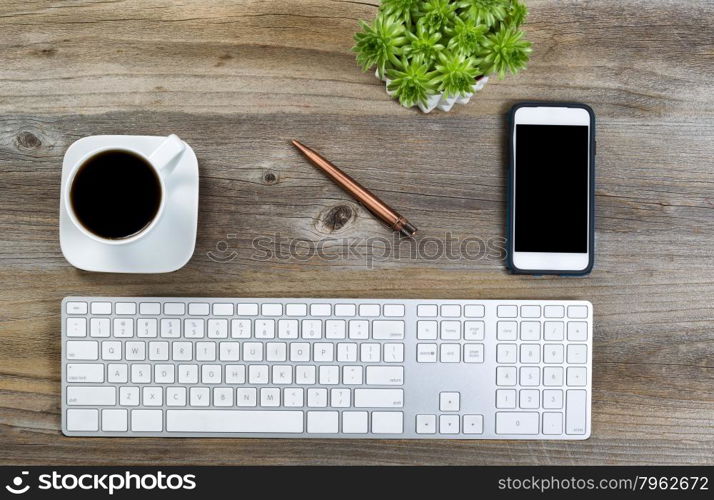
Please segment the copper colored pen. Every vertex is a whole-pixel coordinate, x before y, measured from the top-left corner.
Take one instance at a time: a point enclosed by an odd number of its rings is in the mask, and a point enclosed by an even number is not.
[[[417,229],[406,219],[337,167],[313,150],[296,140],[291,140],[292,144],[309,160],[345,191],[393,230],[397,231],[406,236],[411,237],[416,233]]]

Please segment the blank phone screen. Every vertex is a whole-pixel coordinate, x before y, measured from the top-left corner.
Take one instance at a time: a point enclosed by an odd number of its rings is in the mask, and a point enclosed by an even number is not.
[[[515,193],[514,248],[516,252],[586,253],[588,236],[588,198],[589,156],[588,151],[589,127],[580,125],[520,125],[516,126],[515,153]]]

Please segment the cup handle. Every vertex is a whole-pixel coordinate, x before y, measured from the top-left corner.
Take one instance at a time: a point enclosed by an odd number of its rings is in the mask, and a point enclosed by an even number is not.
[[[171,133],[159,147],[150,154],[149,159],[156,168],[163,173],[168,173],[171,171],[166,169],[178,155],[182,153],[185,148],[183,141],[177,136]]]

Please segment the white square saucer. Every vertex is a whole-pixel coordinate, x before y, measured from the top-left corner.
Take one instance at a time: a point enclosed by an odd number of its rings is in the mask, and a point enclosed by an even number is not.
[[[129,147],[149,156],[167,137],[144,136],[104,135],[86,137],[74,142],[65,153],[62,171],[60,209],[60,244],[62,252],[68,262],[79,269],[98,272],[131,273],[164,273],[178,270],[188,262],[194,252],[197,228],[199,179],[197,158],[190,146],[184,142],[185,148],[171,173],[165,180],[165,206],[162,216],[147,235],[137,240],[118,245],[103,243],[85,234],[75,226],[66,210],[64,186],[70,169],[87,154],[100,148],[111,147]],[[127,193],[128,201],[132,193]]]

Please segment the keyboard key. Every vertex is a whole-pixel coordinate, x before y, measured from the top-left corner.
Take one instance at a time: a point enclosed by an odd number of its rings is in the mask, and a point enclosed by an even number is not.
[[[66,333],[68,337],[85,337],[87,334],[87,322],[85,318],[71,317],[67,319],[67,326]]]
[[[466,321],[464,324],[464,336],[465,340],[483,340],[485,335],[485,325],[483,321]]]
[[[210,305],[207,303],[190,303],[188,306],[188,314],[192,316],[204,316],[209,315],[210,311]]]
[[[417,306],[417,316],[422,317],[436,317],[438,314],[438,309],[436,305],[426,305],[422,304]]]
[[[286,316],[307,316],[307,304],[286,304]]]
[[[562,413],[545,412],[543,415],[543,435],[558,435],[562,434],[563,430]]]
[[[587,361],[587,345],[581,344],[571,344],[567,346],[567,362],[570,364],[585,364]]]
[[[258,316],[258,304],[250,303],[239,303],[236,307],[236,314],[239,316]]]
[[[576,435],[584,435],[586,431],[587,393],[583,390],[568,390],[566,397],[566,433]]]
[[[272,304],[268,303],[262,305],[261,310],[263,316],[281,316],[283,312],[282,304]]]
[[[166,338],[179,338],[181,335],[181,319],[160,319],[160,333],[161,337]]]
[[[496,415],[496,433],[504,435],[529,435],[538,434],[539,428],[539,414],[535,412],[498,412]]]
[[[440,327],[441,337],[442,340],[459,340],[461,337],[461,321],[441,321]]]
[[[164,314],[169,315],[185,315],[185,303],[179,303],[173,302],[175,303],[164,303]]]
[[[464,316],[470,318],[477,318],[484,317],[485,313],[485,307],[482,305],[465,305],[464,308]]]
[[[543,408],[548,409],[559,409],[563,408],[563,391],[561,390],[547,389],[543,391]]]
[[[89,432],[98,431],[99,427],[99,412],[95,409],[69,409],[66,413],[66,422],[67,430],[78,432]]]
[[[538,386],[540,382],[540,368],[532,366],[530,367],[520,367],[520,386]]]
[[[302,320],[301,328],[302,330],[302,339],[318,339],[322,337],[322,320]]]
[[[459,411],[460,407],[460,393],[456,392],[441,392],[439,396],[439,407],[440,411]]]
[[[152,302],[150,303],[141,303],[139,307],[139,311],[141,315],[159,315],[161,311],[161,304]]]
[[[67,314],[86,314],[88,310],[87,302],[78,302],[74,301],[72,302],[67,302],[65,308]]]
[[[404,338],[404,321],[388,320],[376,320],[372,322],[372,338],[376,340],[398,340]]]
[[[544,339],[548,341],[558,341],[564,339],[564,324],[561,322],[544,322]]]
[[[536,305],[525,305],[521,307],[521,318],[536,318],[540,317],[541,311],[540,306]]]
[[[136,314],[136,304],[132,302],[117,302],[115,305],[115,313],[118,315],[132,315]]]
[[[439,432],[442,434],[459,434],[459,421],[460,419],[458,415],[441,415],[439,418]]]
[[[534,321],[523,321],[520,326],[521,332],[521,340],[528,341],[535,341],[540,340],[540,322]]]
[[[416,433],[421,434],[432,434],[436,433],[436,415],[416,415]]]
[[[335,316],[356,316],[356,306],[353,304],[336,304],[335,307],[335,313],[334,311]]]
[[[364,363],[375,363],[380,362],[381,358],[381,345],[376,343],[362,343],[360,346],[360,361]]]
[[[513,321],[499,321],[497,324],[497,339],[501,341],[512,341],[517,340],[518,334],[518,326],[517,322]]]
[[[98,360],[98,350],[99,346],[97,341],[66,341],[66,356],[68,360]]]
[[[463,359],[465,363],[484,363],[484,344],[464,344],[464,354]]]
[[[540,344],[521,344],[520,349],[520,363],[532,364],[540,362]]]
[[[388,304],[384,306],[384,317],[403,317],[405,313],[404,305],[398,304]]]
[[[516,408],[516,390],[508,389],[500,389],[496,391],[496,408],[501,409],[511,409]]]
[[[338,432],[339,426],[339,413],[335,411],[307,411],[307,432],[310,433],[333,434]]]
[[[232,316],[234,313],[234,308],[233,304],[229,303],[217,303],[212,306],[213,315],[218,316]]]
[[[384,345],[384,354],[383,358],[385,362],[390,363],[402,363],[404,360],[404,345],[396,343],[388,343]]]
[[[67,404],[77,406],[111,406],[116,404],[116,388],[103,386],[69,386],[66,388]]]
[[[437,340],[437,329],[438,323],[435,321],[417,321],[417,338],[420,340]]]
[[[257,389],[253,388],[237,388],[236,391],[236,406],[241,407],[253,407],[257,406]]]
[[[441,317],[461,317],[461,306],[456,304],[451,304],[449,305],[441,305]]]
[[[497,363],[516,363],[517,359],[517,349],[515,344],[498,344],[497,349]]]
[[[144,338],[150,338],[158,336],[157,320],[154,318],[141,318],[137,320],[137,336]]]
[[[90,321],[90,336],[95,337],[105,338],[110,336],[111,324],[109,318],[92,318]]]
[[[540,405],[540,391],[536,389],[523,389],[519,391],[519,407],[522,409],[538,409]]]
[[[359,307],[359,315],[366,317],[376,317],[380,315],[380,304],[361,304]]]
[[[576,319],[584,319],[588,317],[588,310],[587,306],[578,306],[572,305],[568,307],[568,317]]]
[[[583,367],[567,367],[567,385],[572,386],[581,387],[586,385],[587,377],[587,368]]]
[[[366,371],[366,385],[404,385],[404,367],[367,366]]]
[[[364,434],[368,432],[368,421],[369,417],[368,412],[352,411],[344,411],[342,414],[342,432],[348,434]]]
[[[543,386],[563,386],[563,367],[545,367],[543,370]]]
[[[483,434],[483,415],[463,415],[463,430],[464,434]]]
[[[323,317],[331,315],[331,304],[312,304],[310,310],[311,308],[311,316]]]
[[[103,409],[101,415],[102,430],[108,432],[126,432],[128,429],[128,413],[126,409]]]
[[[133,432],[159,432],[163,430],[163,410],[131,410],[131,427]]]
[[[327,390],[322,388],[319,389],[308,389],[307,393],[308,395],[307,401],[308,401],[307,407],[327,407]]]
[[[113,322],[113,331],[114,337],[120,338],[124,338],[133,337],[134,333],[134,320],[129,318],[115,318]]]
[[[567,329],[567,336],[569,341],[587,341],[587,322],[568,322]]]
[[[372,412],[372,433],[377,434],[399,434],[403,433],[403,412]]]
[[[497,307],[497,316],[500,318],[514,318],[518,316],[518,307],[514,305],[501,305]]]
[[[546,344],[543,348],[543,354],[544,362],[548,364],[553,364],[562,363],[564,359],[564,353],[562,344]]]
[[[282,339],[297,339],[299,335],[299,326],[298,320],[289,320],[283,319],[278,321],[278,337]]]
[[[440,349],[440,361],[443,363],[456,363],[460,362],[460,358],[461,344],[441,344]]]
[[[547,318],[563,318],[565,313],[563,306],[552,305],[544,306],[544,316]]]
[[[327,320],[325,323],[325,338],[330,339],[344,339],[346,336],[346,324],[344,320]]]
[[[498,386],[515,386],[517,382],[517,368],[509,366],[499,366],[496,370],[496,377]]]
[[[437,344],[417,344],[417,361],[421,363],[433,363],[437,362]]]
[[[349,339],[359,339],[361,340],[369,338],[369,322],[365,320],[349,320]]]
[[[401,389],[354,389],[354,406],[358,408],[395,408],[403,406],[404,391]]]
[[[69,363],[67,366],[67,373],[66,378],[67,382],[76,383],[104,383],[104,364],[87,364],[83,363],[79,364],[73,363]]]
[[[112,313],[112,304],[109,302],[91,302],[91,315],[108,315]]]

